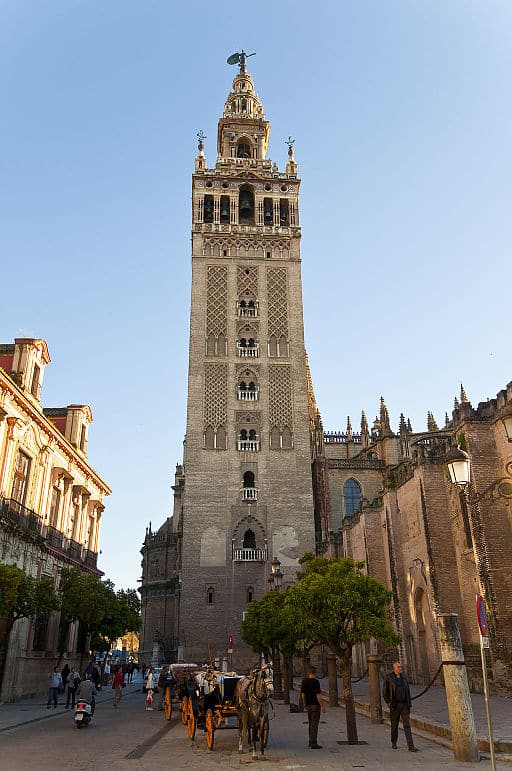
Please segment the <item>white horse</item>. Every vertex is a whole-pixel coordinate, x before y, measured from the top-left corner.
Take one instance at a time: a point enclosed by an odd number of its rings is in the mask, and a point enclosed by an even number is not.
[[[253,759],[257,759],[257,744],[260,744],[260,757],[264,758],[264,751],[268,742],[269,728],[269,711],[270,699],[273,693],[273,685],[264,669],[259,669],[251,676],[245,677],[239,680],[235,692],[235,704],[237,708],[238,718],[239,752],[243,753],[243,740],[248,734],[248,740],[253,749]]]

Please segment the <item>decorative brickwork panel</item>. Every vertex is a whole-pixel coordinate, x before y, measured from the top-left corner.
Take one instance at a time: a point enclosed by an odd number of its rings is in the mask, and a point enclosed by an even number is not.
[[[227,337],[227,267],[221,266],[208,266],[207,283],[207,335],[213,335],[217,337],[222,334]]]
[[[275,426],[282,428],[286,426],[290,429],[292,428],[291,374],[289,365],[271,365],[269,368],[269,420],[271,428]]]
[[[254,297],[258,297],[258,269],[255,267],[237,267],[237,293],[239,297],[246,292],[250,292]]]
[[[205,368],[204,414],[204,427],[210,426],[215,429],[222,425],[226,426],[227,420],[227,386],[228,372],[227,365],[221,364],[207,364]]]
[[[276,337],[283,336],[288,337],[288,308],[287,285],[287,272],[285,268],[267,268],[267,275],[268,297],[268,336],[276,335]]]

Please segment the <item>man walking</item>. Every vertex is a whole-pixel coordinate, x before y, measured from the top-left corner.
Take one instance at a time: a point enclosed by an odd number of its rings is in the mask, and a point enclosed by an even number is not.
[[[325,706],[323,702],[319,680],[316,677],[316,668],[310,665],[308,677],[302,680],[301,691],[301,697],[308,714],[309,734],[309,749],[321,749],[322,747],[318,744],[317,739],[318,728],[320,719],[320,712],[325,713]]]
[[[397,660],[393,665],[393,671],[387,674],[383,690],[383,697],[390,710],[391,732],[391,741],[393,749],[397,749],[398,729],[400,718],[402,719],[402,723],[408,746],[409,752],[416,752],[419,750],[415,747],[410,726],[409,716],[412,702],[411,701],[410,690],[408,680],[402,672],[402,665]]]
[[[67,680],[66,703],[66,709],[69,709],[71,701],[71,708],[74,708],[75,704],[75,697],[76,691],[81,682],[79,674],[76,671],[74,667],[72,667]]]
[[[48,694],[47,709],[50,709],[52,701],[55,709],[57,707],[58,695],[59,692],[62,688],[62,677],[58,667],[54,667],[53,672],[48,675],[48,683],[49,687]]]

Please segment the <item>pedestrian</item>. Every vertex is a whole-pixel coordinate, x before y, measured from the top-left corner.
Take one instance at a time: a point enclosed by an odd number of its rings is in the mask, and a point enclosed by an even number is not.
[[[67,679],[69,675],[70,671],[70,669],[67,663],[66,663],[62,669],[61,673],[62,679],[62,686],[64,690],[66,687]]]
[[[393,670],[386,677],[383,689],[383,697],[390,710],[391,732],[391,743],[393,749],[397,749],[398,728],[401,717],[409,752],[417,752],[418,748],[414,744],[410,724],[409,716],[412,705],[409,684],[407,679],[402,671],[402,665],[397,660],[393,664]]]
[[[91,674],[91,678],[94,684],[97,691],[101,690],[101,673],[96,661],[94,662]]]
[[[128,683],[132,683],[133,679],[134,666],[132,661],[129,661],[127,665],[127,669]]]
[[[82,700],[90,704],[91,706],[91,715],[93,715],[95,710],[95,696],[97,692],[96,688],[91,679],[91,674],[86,673],[78,688],[76,696],[77,701]]]
[[[301,690],[301,699],[308,713],[309,735],[309,749],[319,749],[323,748],[317,743],[317,735],[321,712],[325,713],[325,707],[322,696],[320,683],[316,676],[316,668],[310,665],[308,677],[302,679]]]
[[[146,711],[152,711],[153,707],[151,706],[153,701],[154,677],[153,666],[148,666],[145,686],[146,690],[146,701],[145,699],[146,707]]]
[[[73,666],[67,679],[66,704],[65,708],[69,709],[71,701],[71,708],[74,708],[75,704],[75,697],[76,691],[81,681],[80,676]]]
[[[109,663],[105,661],[104,669],[103,684],[104,686],[108,685],[110,676],[111,668]]]
[[[117,708],[120,702],[122,695],[122,689],[125,685],[123,672],[122,667],[118,666],[116,670],[113,677],[112,683],[112,687],[114,690],[114,696],[113,707]]]
[[[62,677],[58,667],[54,667],[53,671],[48,676],[48,684],[49,688],[48,693],[47,709],[50,709],[52,701],[55,709],[57,707],[58,699],[58,695],[62,688]]]

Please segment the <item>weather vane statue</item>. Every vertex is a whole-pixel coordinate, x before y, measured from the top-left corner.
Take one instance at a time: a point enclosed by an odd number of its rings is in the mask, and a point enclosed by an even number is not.
[[[231,65],[238,64],[240,68],[240,73],[245,73],[246,69],[245,65],[247,57],[255,55],[255,52],[247,55],[243,48],[241,52],[237,52],[228,57],[227,63]]]
[[[287,146],[288,144],[288,154],[291,158],[293,155],[293,148],[295,141],[290,135],[286,141]]]
[[[204,149],[204,141],[206,137],[202,129],[197,133],[198,141],[198,147],[199,151],[203,151]]]

